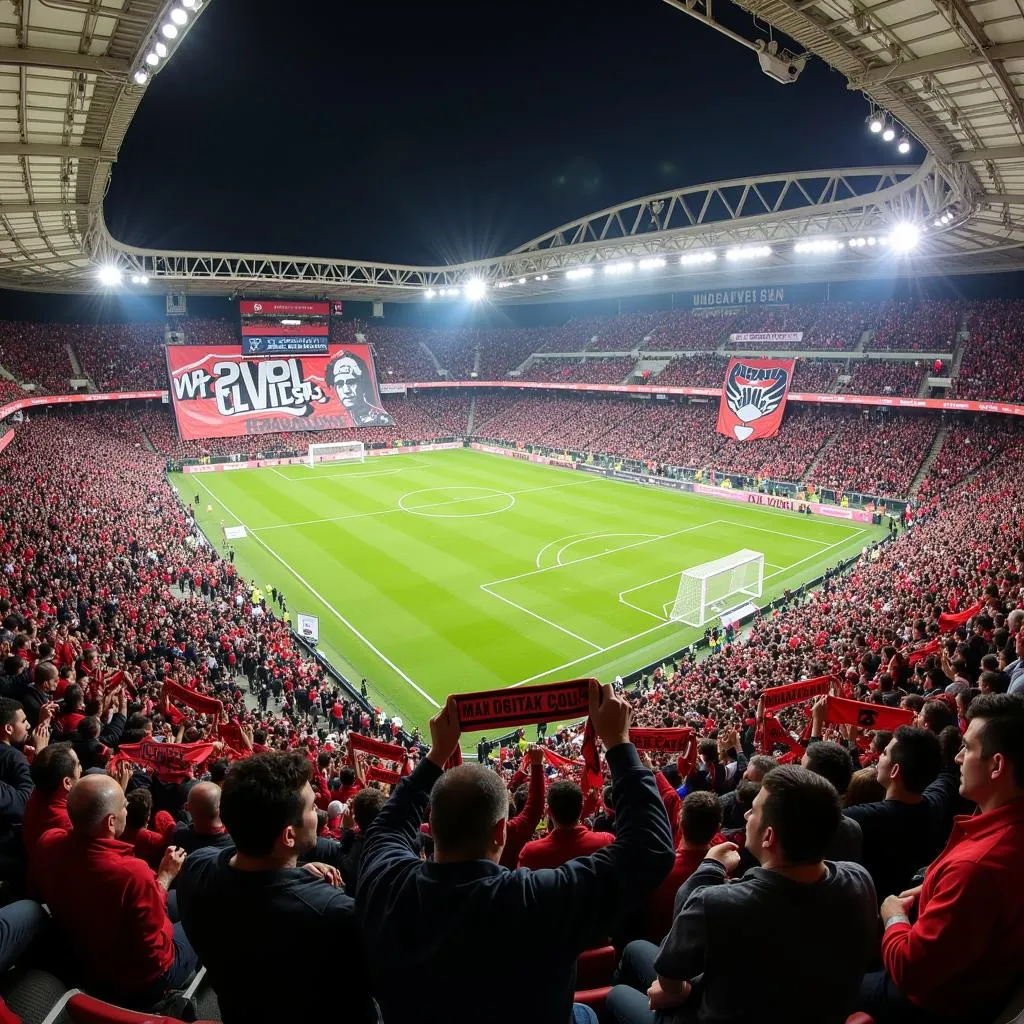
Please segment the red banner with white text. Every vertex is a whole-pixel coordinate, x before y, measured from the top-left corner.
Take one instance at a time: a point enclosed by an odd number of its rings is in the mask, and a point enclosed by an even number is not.
[[[280,315],[303,316],[328,316],[330,312],[330,304],[325,302],[286,301],[269,300],[242,300],[239,304],[239,312],[241,316],[263,316]]]
[[[367,345],[331,345],[326,355],[255,357],[243,355],[238,346],[166,346],[171,397],[180,435],[185,440],[307,430],[323,430],[392,424],[381,403],[372,356]]]
[[[791,359],[765,359],[731,358],[728,366],[718,413],[717,431],[735,440],[748,441],[771,437],[779,431],[793,375],[795,361]]]

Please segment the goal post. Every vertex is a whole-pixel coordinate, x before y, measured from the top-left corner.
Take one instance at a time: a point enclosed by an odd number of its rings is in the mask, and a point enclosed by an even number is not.
[[[358,441],[347,441],[332,443],[309,444],[306,463],[311,469],[322,462],[349,461],[363,462],[365,458],[365,443]]]
[[[677,593],[669,618],[694,627],[702,627],[713,617],[718,616],[762,595],[764,574],[764,553],[743,549],[727,556],[688,568],[682,572]]]

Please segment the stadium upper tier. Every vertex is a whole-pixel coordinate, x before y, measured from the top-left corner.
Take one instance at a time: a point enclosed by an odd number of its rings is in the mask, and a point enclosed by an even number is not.
[[[928,395],[930,377],[952,378],[952,386],[941,396],[1015,400],[1024,396],[1024,368],[1017,357],[1024,326],[1024,300],[1001,300],[971,303],[940,300],[919,302],[800,304],[782,308],[759,307],[718,315],[673,311],[627,314],[612,318],[571,320],[557,327],[418,329],[339,321],[334,325],[334,342],[367,341],[373,348],[380,380],[385,384],[452,380],[572,382],[611,384],[644,382],[718,388],[730,354],[792,351],[798,358],[794,392],[911,396]],[[122,324],[64,325],[15,322],[0,322],[0,400],[11,400],[33,390],[59,395],[73,390],[72,379],[95,391],[167,388],[164,353],[166,322]],[[192,344],[238,344],[238,325],[224,320],[181,318],[172,324]],[[755,344],[731,339],[732,334],[801,332],[799,343],[760,339]]]

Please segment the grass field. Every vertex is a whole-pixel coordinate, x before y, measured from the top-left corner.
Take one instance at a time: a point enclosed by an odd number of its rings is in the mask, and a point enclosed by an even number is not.
[[[607,680],[677,650],[695,638],[698,631],[665,619],[683,569],[748,547],[765,553],[765,600],[816,575],[882,534],[882,529],[634,485],[563,468],[527,463],[462,448],[368,460],[363,464],[304,465],[171,477],[187,502],[200,494],[199,523],[220,544],[220,523],[246,525],[249,536],[234,543],[239,571],[262,586],[283,589],[290,613],[307,612],[320,616],[321,651],[352,678],[368,677],[372,697],[389,712],[400,712],[407,726],[422,725],[448,693],[591,675]]]

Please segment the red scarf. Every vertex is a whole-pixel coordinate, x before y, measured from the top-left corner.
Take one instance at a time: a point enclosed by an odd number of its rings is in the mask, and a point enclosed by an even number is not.
[[[638,750],[651,751],[662,753],[673,752],[677,754],[676,764],[681,780],[685,780],[695,767],[697,754],[694,730],[688,726],[674,728],[631,728],[629,732],[630,740]]]
[[[895,708],[830,696],[827,698],[826,721],[830,724],[841,724],[858,726],[865,729],[891,731],[902,725],[911,725],[914,719],[914,712],[908,709]]]
[[[799,703],[828,693],[830,685],[836,681],[833,676],[824,675],[811,679],[767,689],[761,694],[762,708],[766,712]]]
[[[219,722],[219,718],[223,710],[223,703],[218,699],[199,693],[181,685],[170,679],[165,679],[163,683],[163,692],[165,700],[174,700],[191,708],[202,714],[210,715],[214,717],[215,722]]]
[[[498,730],[539,723],[547,723],[589,714],[589,679],[577,679],[518,688],[509,688],[454,695],[462,731]],[[581,753],[584,761],[581,784],[584,791],[603,786],[603,779],[593,723],[587,717]],[[461,762],[461,751],[457,748],[447,767]]]
[[[398,784],[402,777],[399,772],[394,771],[375,766],[370,766],[365,773],[365,778],[367,782],[379,782],[393,786]]]
[[[908,665],[912,667],[932,654],[938,654],[940,649],[940,642],[939,638],[935,638],[910,652],[907,657]]]
[[[939,624],[940,632],[944,633],[951,632],[961,625],[965,624],[968,620],[982,611],[984,607],[984,603],[979,600],[975,604],[961,612],[955,613],[944,613],[939,616]]]
[[[191,777],[192,766],[201,764],[215,754],[213,742],[177,743],[156,742],[148,739],[135,744],[121,744],[118,751],[110,761],[109,768],[113,768],[125,761],[132,762],[152,770],[160,781],[178,782]]]
[[[762,753],[771,754],[775,745],[780,744],[788,747],[788,752],[778,758],[779,763],[790,763],[801,759],[805,748],[804,744],[794,739],[782,726],[772,714],[765,714],[755,733],[755,745],[757,750]]]

